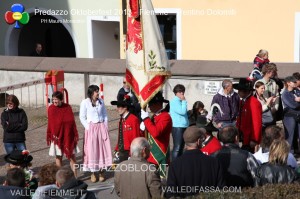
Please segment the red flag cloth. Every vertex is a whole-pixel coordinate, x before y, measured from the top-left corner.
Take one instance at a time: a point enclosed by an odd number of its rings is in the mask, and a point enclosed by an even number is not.
[[[72,157],[74,150],[77,145],[78,141],[78,133],[75,121],[73,112],[70,105],[64,103],[63,102],[61,106],[56,106],[52,104],[48,109],[48,117],[47,140],[47,145],[49,146],[52,142],[60,148],[62,152],[69,159]]]
[[[132,0],[128,3],[130,4],[130,8],[132,12],[132,17],[137,18],[140,16],[140,12],[139,8],[140,8],[139,4],[139,0]]]
[[[165,82],[171,75],[170,68],[165,48],[156,17],[152,4],[150,0],[127,0],[127,6],[128,10],[127,15],[127,32],[126,55],[126,81],[131,86],[132,90],[136,95],[140,102],[141,107],[145,108],[148,102],[153,98],[155,94],[161,90]]]

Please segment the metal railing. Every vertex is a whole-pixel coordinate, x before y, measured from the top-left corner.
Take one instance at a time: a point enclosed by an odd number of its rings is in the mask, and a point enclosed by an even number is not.
[[[5,107],[6,97],[10,94],[14,94],[19,99],[21,107],[36,108],[44,106],[45,106],[45,80],[43,79],[37,79],[39,80],[32,81],[1,87],[0,88],[0,93],[4,93],[4,96],[2,96],[4,99],[4,105]],[[3,104],[0,105],[3,106]]]

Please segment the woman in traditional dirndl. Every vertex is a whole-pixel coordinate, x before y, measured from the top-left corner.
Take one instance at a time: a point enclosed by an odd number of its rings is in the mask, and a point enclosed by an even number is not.
[[[104,174],[103,170],[112,165],[112,155],[109,135],[108,134],[108,120],[107,113],[104,102],[99,96],[99,87],[95,85],[88,86],[87,96],[89,96],[81,102],[80,109],[80,120],[85,129],[84,142],[84,152],[83,171],[91,171],[91,180],[92,182],[103,181],[105,180]],[[100,172],[100,179],[99,176],[99,170]]]

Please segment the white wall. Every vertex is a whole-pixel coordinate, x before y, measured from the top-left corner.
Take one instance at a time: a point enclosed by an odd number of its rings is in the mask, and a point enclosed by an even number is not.
[[[211,102],[213,95],[208,95],[204,93],[205,85],[205,81],[213,81],[221,83],[225,78],[215,78],[195,77],[191,78],[182,76],[183,77],[174,77],[168,80],[163,90],[166,99],[171,100],[174,96],[172,90],[176,84],[183,84],[186,88],[185,96],[188,102],[188,108],[191,109],[195,101],[202,101],[204,104],[206,109],[209,110]],[[106,105],[110,106],[110,101],[116,100],[117,94],[119,90],[123,85],[123,76],[113,76],[93,75],[89,75],[89,85],[94,84],[99,86],[102,82],[104,85],[104,100]],[[82,100],[86,97],[84,81],[84,74],[65,73],[65,87],[68,91],[69,95],[69,103],[72,105],[79,105]],[[45,73],[37,72],[26,72],[4,71],[0,71],[0,77],[3,81],[0,82],[0,87],[16,84],[43,78]],[[45,93],[43,93],[42,89],[46,89],[40,85],[37,88],[37,97],[38,105],[42,105]],[[35,87],[30,87],[30,102],[31,106],[35,106]],[[24,88],[22,92],[23,96],[23,104],[28,106],[28,89]],[[20,89],[15,90],[15,94],[20,99]],[[12,90],[7,93],[12,93]]]
[[[119,35],[119,22],[101,21],[92,21],[92,36],[93,54],[93,58],[120,58],[120,54]],[[114,35],[117,35],[118,38],[116,40]]]

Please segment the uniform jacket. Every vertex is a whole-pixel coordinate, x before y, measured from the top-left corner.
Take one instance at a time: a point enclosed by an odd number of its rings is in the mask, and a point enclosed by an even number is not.
[[[262,108],[261,104],[256,98],[251,95],[245,99],[241,100],[240,103],[241,107],[239,113],[240,115],[238,116],[237,123],[237,128],[239,129],[243,136],[243,145],[249,145],[250,141],[253,141],[257,143],[260,143],[262,135],[261,136],[262,126]]]
[[[1,123],[3,127],[4,131],[3,142],[6,143],[14,143],[23,142],[26,140],[25,137],[25,131],[27,130],[28,126],[28,121],[27,116],[24,110],[19,108],[15,109],[6,109],[2,112],[1,117]]]
[[[153,123],[150,118],[146,118],[144,121],[145,126],[147,130],[153,137],[156,142],[163,152],[164,153],[166,154],[168,149],[170,136],[172,129],[172,120],[168,112],[162,112],[158,114],[154,114]],[[154,158],[151,151],[148,161],[151,163],[158,165],[157,161]]]
[[[208,139],[204,141],[202,145],[203,147],[201,149],[202,152],[207,155],[212,155],[210,154],[214,153],[222,148],[221,144],[218,139],[217,140],[214,136],[210,136],[209,138],[208,136]]]
[[[124,150],[128,150],[129,152],[131,143],[136,137],[140,137],[141,136],[140,131],[140,126],[138,118],[134,115],[129,113],[124,119],[122,122],[122,124],[121,128],[119,128],[118,142],[115,148],[115,151],[119,151],[120,132],[122,129],[123,138]]]
[[[124,161],[118,165],[115,171],[115,180],[114,178],[115,186],[115,190],[117,195],[123,199],[140,198],[146,199],[155,198],[160,198],[161,192],[161,181],[158,173],[154,165],[149,164],[147,161],[141,158],[132,157],[128,160]],[[130,167],[134,168],[134,171],[130,171],[129,169],[125,170],[124,168],[130,168]]]

